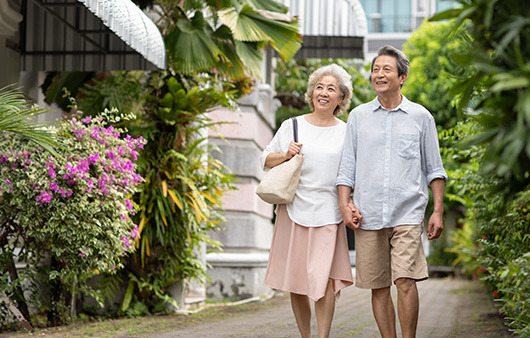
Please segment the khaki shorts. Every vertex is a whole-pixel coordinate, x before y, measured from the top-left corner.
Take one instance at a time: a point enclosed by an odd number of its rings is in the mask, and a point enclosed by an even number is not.
[[[388,287],[399,278],[409,278],[418,281],[424,280],[428,278],[428,273],[427,264],[421,240],[421,225],[402,225],[392,228],[385,228],[378,230],[369,230],[355,229],[355,236],[356,260],[356,286],[365,289],[375,289]]]

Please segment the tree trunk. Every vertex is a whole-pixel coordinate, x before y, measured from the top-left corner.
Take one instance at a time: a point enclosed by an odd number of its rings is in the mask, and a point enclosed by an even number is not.
[[[64,308],[61,303],[64,301],[64,297],[62,297],[63,289],[63,284],[60,279],[57,277],[49,281],[50,293],[50,305],[47,312],[47,320],[49,326],[57,326],[65,324],[62,319],[64,319],[63,312]],[[59,271],[61,270],[60,263],[55,256],[51,256],[51,270]]]
[[[25,299],[24,292],[21,286],[18,282],[18,273],[14,261],[13,256],[11,256],[7,264],[7,268],[10,276],[11,283],[17,283],[14,294],[14,299],[18,309],[27,320],[30,321],[30,316],[26,300]]]

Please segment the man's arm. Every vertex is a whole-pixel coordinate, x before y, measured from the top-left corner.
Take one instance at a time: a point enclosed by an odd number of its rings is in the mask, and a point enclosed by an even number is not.
[[[445,180],[441,178],[433,179],[430,184],[432,192],[434,205],[434,210],[429,220],[427,231],[428,239],[430,240],[438,238],[441,234],[443,230],[443,215],[444,211],[443,202],[444,196]]]
[[[344,225],[354,230],[359,227],[360,223],[363,219],[358,209],[354,206],[353,202],[350,197],[352,189],[348,186],[342,185],[338,185],[339,203],[339,209],[341,213],[343,219]]]

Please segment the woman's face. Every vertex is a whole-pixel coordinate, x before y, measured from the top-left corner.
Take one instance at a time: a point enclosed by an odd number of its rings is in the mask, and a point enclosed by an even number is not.
[[[313,97],[312,99],[315,111],[333,112],[343,99],[340,90],[340,83],[338,79],[334,76],[330,75],[323,75],[316,83],[313,92]]]

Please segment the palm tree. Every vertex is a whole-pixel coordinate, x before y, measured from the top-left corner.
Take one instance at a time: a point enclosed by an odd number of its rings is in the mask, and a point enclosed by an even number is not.
[[[46,124],[38,123],[32,123],[31,119],[36,116],[47,112],[47,109],[27,108],[28,105],[22,93],[21,93],[11,86],[7,86],[0,89],[0,134],[3,132],[13,132],[33,141],[52,154],[56,154],[54,148],[58,146],[55,141],[55,136],[53,131],[44,128]]]
[[[262,51],[268,44],[285,60],[290,59],[299,50],[301,41],[298,31],[298,19],[287,15],[287,7],[273,0],[219,0],[193,1],[159,0],[153,9],[161,16],[157,26],[162,27],[169,59],[169,67],[175,72],[187,75],[198,72],[212,72],[233,80],[238,80],[250,75],[261,79],[261,62],[263,55]]]

